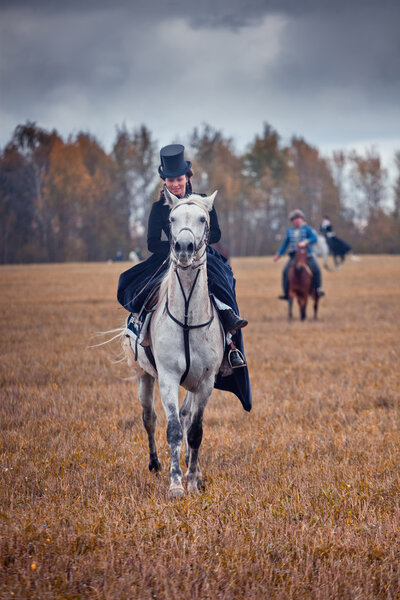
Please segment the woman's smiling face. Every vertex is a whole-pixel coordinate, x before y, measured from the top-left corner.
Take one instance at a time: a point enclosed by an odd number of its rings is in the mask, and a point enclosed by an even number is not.
[[[178,177],[172,178],[165,178],[165,184],[168,190],[173,194],[178,197],[184,197],[186,192],[186,184],[188,180],[187,174],[186,176],[185,174]]]

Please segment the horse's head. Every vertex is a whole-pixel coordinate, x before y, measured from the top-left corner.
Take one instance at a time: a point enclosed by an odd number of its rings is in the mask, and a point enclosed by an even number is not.
[[[298,245],[297,248],[295,258],[295,262],[296,268],[300,269],[301,268],[306,267],[307,263],[307,255],[308,251],[306,246],[304,247]]]
[[[212,209],[214,200],[217,193],[217,190],[210,196],[204,197],[194,194],[182,199],[180,199],[172,194],[165,187],[164,194],[166,199],[166,203],[171,207],[170,216],[170,237],[171,253],[181,267],[187,267],[200,258],[205,251],[205,247],[208,241],[210,218],[209,213]]]

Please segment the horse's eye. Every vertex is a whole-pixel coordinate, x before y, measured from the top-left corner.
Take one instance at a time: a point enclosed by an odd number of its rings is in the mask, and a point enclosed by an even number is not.
[[[200,222],[203,223],[205,223],[206,219],[205,216],[201,216],[200,218]]]
[[[175,221],[175,218],[174,217],[170,217],[170,221],[171,223]]]

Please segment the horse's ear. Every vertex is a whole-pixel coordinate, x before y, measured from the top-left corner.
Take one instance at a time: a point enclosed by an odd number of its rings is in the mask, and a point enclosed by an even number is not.
[[[212,195],[202,198],[209,212],[212,210],[213,206],[214,200],[218,192],[218,190],[216,190]]]
[[[164,195],[166,202],[164,203],[170,206],[171,209],[180,199],[179,198],[170,192],[166,186],[165,184],[164,186]]]

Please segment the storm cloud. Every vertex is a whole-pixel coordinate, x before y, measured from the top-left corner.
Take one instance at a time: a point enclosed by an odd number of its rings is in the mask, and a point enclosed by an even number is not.
[[[263,122],[268,121],[284,136],[303,135],[311,143],[325,149],[376,144],[383,148],[400,149],[400,37],[398,33],[400,6],[398,2],[346,2],[324,3],[314,0],[302,2],[251,0],[208,0],[198,3],[179,0],[138,2],[98,0],[62,2],[14,0],[0,3],[0,146],[6,143],[16,125],[28,119],[66,135],[82,129],[91,131],[108,149],[115,136],[115,126],[124,123],[131,128],[146,123],[160,144],[183,138],[194,127],[207,122],[235,139],[240,149],[262,130]]]

